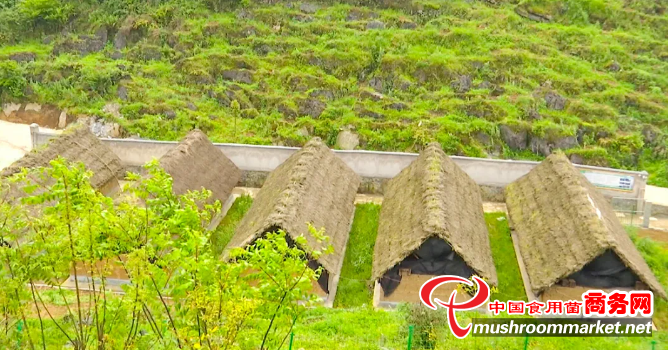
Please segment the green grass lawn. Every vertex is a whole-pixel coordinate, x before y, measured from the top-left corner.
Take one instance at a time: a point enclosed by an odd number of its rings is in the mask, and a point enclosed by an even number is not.
[[[371,308],[337,309],[316,308],[308,311],[307,316],[295,327],[295,340],[293,349],[317,350],[346,349],[352,350],[405,349],[407,344],[408,325],[406,324],[404,315],[398,312],[379,310],[375,310]]]
[[[409,315],[404,311],[395,311],[375,310],[371,308],[335,309],[319,307],[307,310],[303,318],[295,324],[293,349],[316,350],[400,350],[407,349],[409,324]],[[631,337],[586,338],[576,337],[567,338],[547,337],[533,337],[528,339],[528,350],[668,350],[668,332],[655,332],[651,338]],[[445,322],[438,322],[434,327],[434,350],[474,350],[489,349],[520,350],[524,349],[525,337],[497,337],[493,338],[469,337],[462,339],[453,338]],[[262,320],[257,322],[249,322],[245,327],[237,349],[249,350],[256,349],[263,333]],[[52,321],[46,320],[45,325],[47,336],[48,349],[61,349],[67,342],[57,330]],[[462,325],[468,324],[473,317],[487,317],[474,312],[457,312],[458,322]],[[25,331],[21,338],[13,339],[11,343],[18,346],[10,348],[29,349]],[[34,341],[37,341],[39,322],[33,318],[28,321]],[[144,345],[138,345],[129,349],[149,349]],[[143,324],[140,328],[150,331],[147,325]],[[119,327],[119,338],[124,335]],[[412,350],[422,349],[413,345]],[[282,349],[288,349],[287,344]]]
[[[309,311],[295,329],[295,338],[293,349],[317,350],[344,349],[356,350],[361,349],[379,349],[396,350],[407,349],[409,323],[406,311],[395,311],[373,310],[369,308],[341,309],[316,308]],[[546,337],[528,338],[528,349],[535,350],[542,349],[549,350],[612,349],[629,350],[668,350],[668,332],[654,333],[652,338],[629,337],[587,338],[576,337],[568,338]],[[525,337],[502,337],[492,338],[470,337],[463,339],[457,339],[452,335],[445,323],[434,324],[435,334],[431,335],[435,342],[435,350],[471,350],[489,349],[524,350]],[[460,324],[464,325],[470,322],[472,317],[487,317],[474,312],[458,312],[457,317]],[[412,349],[419,349],[414,341]]]
[[[250,208],[253,202],[253,198],[247,195],[239,196],[230,208],[225,216],[211,236],[212,245],[216,251],[216,252],[221,253],[233,236],[237,226],[243,217]]]
[[[335,302],[336,307],[355,307],[372,304],[373,286],[371,279],[371,274],[374,248],[376,239],[380,209],[380,205],[369,203],[357,205],[348,243],[345,256]]]
[[[641,238],[636,234],[637,229],[633,228],[628,228],[631,238],[652,271],[664,288],[664,290],[668,289],[668,248],[649,238]],[[664,330],[668,330],[668,301],[658,298],[655,294],[655,314],[653,320],[657,328]]]
[[[492,294],[491,299],[500,301],[517,300],[527,300],[523,282],[517,261],[507,219],[504,213],[486,213],[485,218],[490,236],[490,244],[498,278],[498,292]]]
[[[603,350],[608,349],[613,350],[661,350],[668,349],[668,332],[655,332],[651,338],[645,337],[591,337],[587,338],[581,337],[529,337],[526,349],[533,350]],[[518,350],[525,349],[526,337],[468,337],[464,339],[456,339],[447,328],[447,326],[443,326],[437,337],[436,349],[443,350],[474,350],[491,349]],[[472,318],[490,317],[471,312],[457,313],[457,318],[460,324],[468,324]]]

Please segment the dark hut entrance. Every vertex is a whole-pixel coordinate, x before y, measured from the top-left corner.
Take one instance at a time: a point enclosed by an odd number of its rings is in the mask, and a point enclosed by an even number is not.
[[[312,292],[321,297],[326,298],[329,293],[329,289],[330,273],[317,261],[313,259],[307,254],[308,263],[307,263],[309,268],[316,270],[321,267],[323,267],[321,271],[322,271],[318,279],[313,282],[313,288]],[[251,242],[248,246],[254,245],[258,238],[266,238],[267,233],[276,232],[283,229],[277,226],[273,226]],[[296,244],[289,234],[285,233],[285,238],[287,242],[290,247],[295,247]]]
[[[323,266],[322,271],[317,281],[313,285],[314,289],[313,290],[314,293],[322,297],[326,297],[329,293],[329,273]],[[322,266],[321,264],[307,255],[309,268],[316,270]],[[285,236],[286,240],[291,247],[295,247],[295,242],[287,233]],[[275,227],[274,231],[268,231],[262,236],[265,236],[267,232],[274,232],[279,229]]]
[[[547,289],[541,296],[541,300],[580,300],[582,295],[586,290],[595,289],[599,289],[608,292],[616,290],[647,290],[647,285],[643,283],[640,279],[621,259],[613,250],[608,249],[602,254],[588,263],[580,270],[561,280],[555,285]]]
[[[422,284],[433,277],[441,275],[453,275],[468,278],[475,274],[474,270],[454,251],[449,243],[439,237],[432,237],[423,242],[419,248],[398,264],[386,272],[380,279],[379,283],[384,295],[383,301],[404,301],[417,299],[419,290]],[[447,284],[436,291],[443,300],[448,298],[452,290],[456,288],[457,284]],[[468,297],[458,292],[458,300],[462,297]]]
[[[568,280],[579,286],[602,288],[635,288],[637,283],[640,281],[636,274],[629,269],[617,255],[612,250],[608,250],[600,256],[596,258],[586,265],[579,271],[568,277]]]

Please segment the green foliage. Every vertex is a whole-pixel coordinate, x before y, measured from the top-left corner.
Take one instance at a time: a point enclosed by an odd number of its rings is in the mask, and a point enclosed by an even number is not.
[[[4,96],[17,97],[23,96],[23,91],[27,83],[22,70],[14,61],[5,60],[7,61],[0,61],[0,97]]]
[[[0,3],[0,10],[8,9],[14,7],[17,2],[17,0],[1,0]]]
[[[72,14],[73,7],[69,4],[65,3],[60,0],[22,0],[18,3],[18,7],[21,14],[36,27],[57,27],[65,23]]]
[[[311,303],[317,301],[318,297],[312,294],[313,282],[317,280],[321,273],[323,268],[311,269],[307,263],[310,259],[317,260],[324,254],[329,254],[333,251],[333,247],[327,243],[328,238],[309,224],[309,233],[318,243],[323,245],[323,249],[309,249],[306,238],[302,236],[295,238],[293,242],[289,242],[285,232],[267,233],[265,237],[258,239],[250,248],[232,253],[236,259],[245,262],[245,266],[252,272],[249,276],[250,280],[264,281],[269,279],[268,283],[262,283],[258,285],[259,299],[265,302],[259,306],[258,311],[268,323],[263,321],[262,326],[266,328],[263,335],[259,350],[270,349],[280,349],[285,343],[295,324],[301,317],[306,310],[304,302]]]
[[[439,331],[447,327],[447,312],[443,309],[439,309],[435,311],[427,308],[421,304],[402,304],[399,310],[405,317],[408,324],[414,325],[414,345],[416,349],[435,349]]]
[[[370,306],[372,301],[373,291],[373,284],[371,277],[372,260],[374,255],[374,249],[378,226],[378,219],[380,211],[380,205],[369,203],[356,205],[355,214],[347,246],[336,296],[335,302],[335,306],[345,308],[365,306]]]
[[[0,180],[0,287],[0,347],[4,348],[145,349],[278,349],[292,330],[296,334],[293,348],[316,349],[396,349],[405,347],[408,325],[415,325],[414,348],[463,349],[522,348],[523,338],[470,338],[456,341],[447,329],[443,312],[433,312],[420,305],[402,306],[398,312],[370,309],[336,309],[312,308],[306,301],[315,300],[310,291],[320,270],[309,269],[307,261],[332,251],[322,232],[311,227],[308,232],[323,243],[322,250],[308,250],[304,236],[289,242],[283,232],[269,233],[247,249],[233,251],[234,260],[228,263],[219,259],[212,245],[207,223],[219,209],[219,203],[203,205],[210,194],[206,191],[191,192],[180,196],[172,194],[172,179],[154,162],[146,166],[146,176],[131,175],[120,197],[113,201],[94,190],[89,183],[91,174],[80,164],[71,164],[58,158],[47,168],[28,171]],[[521,280],[503,271],[514,270],[514,254],[502,213],[486,214],[501,289],[496,297],[521,298]],[[650,338],[531,338],[528,345],[533,348],[562,349],[594,348],[627,349],[651,348],[651,341],[666,343],[666,332],[658,331]],[[668,282],[668,250],[651,240],[638,238],[632,233],[632,239],[662,285]],[[359,205],[355,221],[365,239],[359,241],[371,257],[378,205]],[[106,275],[120,267],[133,282],[123,287],[125,296],[109,292]],[[74,290],[34,288],[37,282],[57,285],[73,272],[81,278]],[[660,329],[665,324],[666,302],[658,299],[655,320]],[[467,324],[472,317],[491,317],[472,312],[458,312],[459,324]],[[504,279],[520,285],[513,297],[503,283]],[[64,317],[53,316],[54,305],[66,310]],[[371,261],[367,257],[355,254],[361,260]]]
[[[24,213],[20,206],[16,205],[9,196],[17,180],[12,179],[0,181],[0,263],[3,267],[0,271],[0,276],[4,283],[0,284],[0,306],[3,316],[4,323],[3,332],[6,337],[0,337],[0,345],[8,347],[7,338],[19,336],[14,328],[9,328],[9,319],[20,320],[25,323],[26,319],[26,307],[22,301],[28,297],[28,291],[24,287],[27,276],[27,270],[24,265],[25,259],[16,249],[11,249],[10,242],[15,241],[26,228],[27,224],[21,219]]]
[[[204,0],[204,2],[209,9],[215,12],[221,12],[226,9],[230,9],[234,7],[234,5],[239,4],[246,6],[250,5],[250,0]]]
[[[656,186],[664,187],[668,187],[668,162],[662,159],[666,155],[668,155],[668,139],[666,139],[661,142],[657,142],[653,149],[645,149],[640,155],[639,163],[649,174],[649,183]]]
[[[652,271],[664,288],[664,290],[668,289],[668,247],[660,244],[648,238],[640,238],[637,233],[637,229],[629,227],[628,229],[633,242],[649,266]],[[653,320],[656,326],[661,329],[668,327],[668,301],[660,298],[655,298],[655,313]]]
[[[244,250],[235,251],[233,262],[222,261],[212,245],[208,223],[220,209],[220,203],[205,204],[211,193],[205,190],[176,195],[172,192],[172,178],[154,161],[146,165],[146,175],[130,174],[119,198],[115,202],[90,186],[90,174],[82,164],[70,164],[60,158],[52,161],[49,168],[26,170],[0,182],[0,276],[4,279],[0,291],[0,307],[4,329],[0,338],[0,345],[9,348],[17,338],[25,337],[33,348],[61,347],[66,344],[81,350],[88,348],[117,349],[156,347],[160,349],[186,348],[231,349],[251,346],[263,349],[277,349],[311,302],[317,299],[311,291],[322,269],[312,270],[307,262],[331,251],[323,232],[311,228],[309,234],[322,244],[322,249],[309,249],[303,236],[290,243],[283,232],[269,233]],[[131,283],[122,285],[124,296],[114,294],[108,282],[109,273],[126,274]],[[54,298],[67,308],[63,318],[52,316]],[[74,292],[65,291],[60,284],[72,274]],[[36,282],[52,285],[54,289],[47,293],[35,287]],[[18,319],[27,327],[23,331],[11,329]],[[31,322],[30,310],[36,310],[38,323]]]

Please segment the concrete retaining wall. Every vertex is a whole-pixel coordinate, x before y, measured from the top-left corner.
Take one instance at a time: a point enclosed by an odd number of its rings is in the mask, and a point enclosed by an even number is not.
[[[654,216],[668,217],[668,206],[664,206],[656,204],[652,204],[652,210],[651,215]]]
[[[382,192],[382,183],[396,175],[416,158],[417,154],[396,152],[354,151],[334,150],[336,154],[358,174],[365,179],[361,188],[362,192],[373,193]],[[486,198],[502,198],[502,188],[529,172],[540,162],[474,158],[453,156],[454,161],[481,186]],[[249,187],[260,185],[267,173],[273,170],[299,148],[292,147],[264,146],[237,144],[214,144],[242,170]],[[127,139],[101,139],[128,167],[138,167],[155,158],[159,158],[172,148],[176,146],[177,142]],[[633,178],[633,187],[629,190],[618,190],[601,187],[596,184],[604,195],[611,197],[634,198],[643,200],[647,173],[615,169],[576,165],[578,169],[592,172]],[[35,125],[31,130],[33,137],[33,145],[38,146],[46,142],[55,135],[40,131]]]

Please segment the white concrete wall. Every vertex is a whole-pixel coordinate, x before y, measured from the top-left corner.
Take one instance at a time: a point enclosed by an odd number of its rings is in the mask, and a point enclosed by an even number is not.
[[[480,185],[503,187],[523,176],[540,162],[476,158],[453,156],[453,160]],[[333,150],[337,155],[360,176],[372,178],[392,178],[416,158],[418,154],[393,152],[354,151]],[[292,147],[264,146],[237,144],[214,144],[242,170],[271,172],[299,148]],[[127,166],[140,166],[155,158],[159,158],[172,148],[176,146],[178,142],[128,139],[101,139]],[[610,197],[643,198],[646,184],[646,173],[625,170],[576,165],[578,169],[585,169],[602,173],[634,176],[633,191],[621,191],[599,188],[601,192]],[[40,131],[33,132],[33,138],[37,145],[44,143],[54,135]]]

